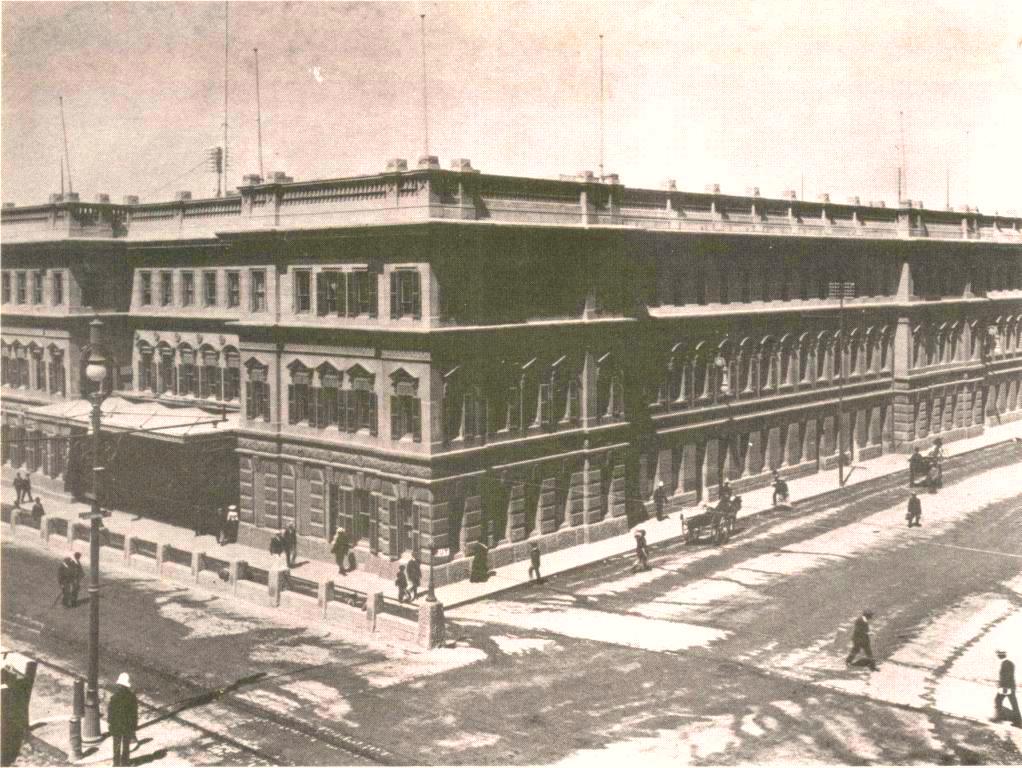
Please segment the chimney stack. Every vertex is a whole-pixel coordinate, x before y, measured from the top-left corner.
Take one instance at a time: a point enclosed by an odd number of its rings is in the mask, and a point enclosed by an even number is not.
[[[16,203],[14,202],[7,202],[3,203],[3,209],[7,210],[12,209],[16,207]]]
[[[793,200],[797,200],[797,195],[796,191],[792,190],[784,190],[781,194],[781,199]]]
[[[57,204],[63,202],[63,195],[60,193],[51,193],[49,196],[49,204]]]
[[[755,197],[760,197],[760,190],[758,186],[754,186],[752,187],[746,187],[745,194],[746,192],[746,196]]]
[[[451,160],[450,166],[453,171],[464,173],[478,173],[479,171],[473,168],[471,165],[470,159],[466,158],[457,158]]]
[[[853,205],[860,205],[860,198],[857,196],[853,196],[848,198],[847,203]]]
[[[706,193],[719,194],[721,190],[719,183],[713,183],[704,185],[704,190]]]
[[[394,158],[387,161],[386,168],[386,173],[397,173],[406,172],[408,168],[406,159],[402,158]]]
[[[261,184],[263,180],[259,174],[249,174],[243,176],[243,186],[253,186]]]
[[[277,184],[281,184],[290,183],[294,181],[293,177],[288,176],[285,172],[277,171],[273,171],[270,176],[272,183]]]
[[[440,167],[438,157],[433,155],[421,155],[418,159],[418,169],[439,170]]]
[[[190,191],[184,190],[177,192],[175,200],[180,201],[187,201],[192,199],[192,195]]]
[[[110,203],[110,198],[109,194],[103,193],[97,193],[95,200],[96,203]]]
[[[616,174],[608,174],[603,177],[603,181],[608,184],[615,185],[620,185],[619,175],[615,173]]]
[[[583,170],[578,173],[579,180],[586,182],[593,182],[595,179],[595,174],[590,170]]]
[[[669,191],[677,191],[677,184],[675,179],[671,178],[668,178],[663,181],[662,186],[664,190]]]
[[[64,202],[79,202],[79,193],[73,192],[69,192],[64,195]]]
[[[138,205],[140,201],[139,195],[125,195],[123,198],[123,205]]]

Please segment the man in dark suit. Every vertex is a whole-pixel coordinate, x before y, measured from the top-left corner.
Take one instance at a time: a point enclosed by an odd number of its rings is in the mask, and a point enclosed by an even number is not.
[[[410,596],[410,600],[413,601],[417,599],[421,585],[422,575],[418,552],[415,551],[406,566],[406,573],[408,581],[408,591]]]
[[[1012,708],[1012,724],[1017,727],[1022,727],[1022,719],[1016,694],[1015,670],[1014,663],[1008,659],[1005,651],[999,649],[996,654],[1001,660],[997,693],[995,697],[995,711],[994,722],[1003,719],[1001,715],[1003,702],[1006,697]]]
[[[130,678],[127,673],[122,673],[119,677],[109,703],[108,718],[109,732],[113,738],[113,766],[128,766],[130,761],[129,755],[131,742],[135,739],[138,722],[138,705],[137,696],[131,688]]]
[[[654,499],[656,518],[659,521],[664,519],[664,513],[665,503],[667,495],[663,481],[658,479],[654,495]]]
[[[534,577],[537,583],[542,583],[542,579],[540,573],[540,568],[541,556],[538,544],[533,543],[530,548],[530,567],[528,573],[531,581]]]
[[[861,616],[857,618],[854,625],[852,641],[852,648],[846,659],[846,665],[851,665],[860,651],[861,651],[867,660],[867,664],[873,671],[877,670],[871,647],[869,621],[873,615],[872,611],[864,610]]]
[[[921,506],[921,502],[916,493],[912,492],[909,498],[907,508],[906,519],[908,523],[908,527],[921,526],[921,517],[922,511]]]

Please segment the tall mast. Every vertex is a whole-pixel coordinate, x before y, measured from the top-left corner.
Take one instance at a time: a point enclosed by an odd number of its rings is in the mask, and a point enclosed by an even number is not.
[[[72,194],[73,188],[71,169],[65,119],[64,115],[63,98],[59,96],[60,111],[63,137],[65,160],[67,168],[68,192]]]
[[[424,156],[429,156],[429,135],[428,112],[427,68],[426,61],[426,43],[425,20],[425,14],[420,14],[421,26],[421,55],[422,61],[423,125],[423,152]]]
[[[261,124],[261,112],[260,93],[258,48],[254,48],[255,60],[256,91],[257,103],[257,131],[258,147],[259,169],[260,178],[264,178]]]
[[[223,181],[223,194],[226,195],[228,185],[227,178],[228,156],[228,96],[229,74],[228,62],[229,50],[229,0],[225,0],[224,6],[225,22],[225,40],[224,87],[224,106],[222,175]],[[220,196],[220,183],[218,179],[218,196]]]
[[[600,132],[599,145],[599,176],[602,182],[604,175],[604,70],[603,33],[599,34],[599,62],[600,66],[599,75],[600,96],[599,109],[599,128]]]

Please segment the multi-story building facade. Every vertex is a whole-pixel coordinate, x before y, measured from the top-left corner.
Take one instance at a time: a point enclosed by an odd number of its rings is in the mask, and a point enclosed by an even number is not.
[[[314,182],[248,179],[234,197],[145,204],[65,201],[3,210],[3,459],[57,482],[68,483],[67,439],[84,424],[79,385],[89,319],[98,314],[105,322],[115,390],[109,423],[115,432],[166,419],[164,432],[132,432],[109,472],[120,502],[163,515],[237,499],[245,540],[260,544],[286,523],[296,524],[304,554],[323,557],[338,526],[349,531],[364,565],[389,575],[396,559],[436,546],[437,580],[464,578],[477,541],[488,544],[494,564],[522,558],[533,539],[549,549],[581,544],[619,532],[641,518],[658,477],[678,506],[714,499],[724,478],[737,490],[767,483],[772,468],[790,476],[835,467],[841,452],[851,461],[969,435],[1022,414],[1022,220],[971,211],[935,211],[910,202],[897,206],[626,188],[614,178],[528,179],[479,174],[465,160],[444,171],[429,157],[415,170],[396,160],[380,175]],[[841,314],[829,290],[834,283],[853,283]]]

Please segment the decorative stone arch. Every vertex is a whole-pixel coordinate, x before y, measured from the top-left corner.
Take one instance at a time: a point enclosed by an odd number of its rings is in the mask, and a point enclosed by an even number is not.
[[[799,371],[798,340],[794,333],[786,333],[780,337],[778,344],[780,368],[779,372],[781,387],[796,387],[799,380]]]
[[[757,368],[757,394],[776,392],[782,382],[782,378],[780,354],[780,347],[776,338],[769,334],[760,340],[756,364]]]
[[[709,341],[701,340],[694,347],[691,354],[692,366],[693,390],[696,402],[701,401],[710,401],[713,397],[713,384],[716,379],[715,374],[714,360],[717,352]]]
[[[798,336],[797,344],[799,365],[800,379],[799,384],[805,386],[811,386],[815,385],[816,379],[816,357],[815,353],[816,345],[816,340],[810,332],[804,332]]]
[[[607,419],[620,418],[624,413],[624,381],[622,369],[613,353],[607,352],[596,360],[596,391],[597,409],[596,414],[599,419]],[[683,366],[682,373],[680,396],[682,404],[687,394],[685,390],[686,382],[685,372]]]
[[[826,382],[832,381],[833,373],[833,356],[835,335],[830,330],[824,330],[817,334],[815,340],[815,374],[817,381]]]

